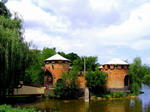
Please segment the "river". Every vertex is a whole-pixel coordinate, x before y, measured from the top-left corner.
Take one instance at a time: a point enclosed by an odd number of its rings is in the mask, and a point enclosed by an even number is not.
[[[41,99],[33,103],[23,104],[18,104],[14,106],[19,106],[25,108],[23,107],[28,108],[33,107],[41,110],[45,110],[48,112],[52,110],[60,112],[150,112],[150,88],[144,85],[142,91],[145,93],[140,95],[136,98],[132,99],[125,99],[111,100],[95,101],[91,101],[88,103],[84,103],[86,102],[82,99],[74,100],[63,100],[45,99]]]

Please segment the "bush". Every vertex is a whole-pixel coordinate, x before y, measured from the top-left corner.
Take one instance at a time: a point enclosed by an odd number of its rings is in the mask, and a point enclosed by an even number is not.
[[[49,93],[46,97],[50,99],[54,98],[54,95],[50,94]]]
[[[56,96],[53,96],[59,99],[72,99],[77,98],[77,89],[72,87],[67,87],[63,81],[61,82],[57,82],[55,87],[54,90],[54,95]]]
[[[62,81],[60,81],[55,84],[54,91],[54,97],[58,98],[59,99],[73,99],[78,97],[77,82],[76,84],[77,80],[76,82],[77,78],[77,72],[73,71],[68,71],[70,72],[66,72],[62,74]]]
[[[127,96],[123,93],[121,92],[115,92],[117,93],[112,93],[112,97],[115,98],[119,98]]]
[[[85,78],[87,82],[86,81],[86,86],[89,87],[91,93],[95,95],[102,94],[100,93],[105,93],[105,86],[107,79],[106,81],[107,73],[101,71],[100,72],[97,68],[96,71],[89,71],[89,72],[85,74]]]

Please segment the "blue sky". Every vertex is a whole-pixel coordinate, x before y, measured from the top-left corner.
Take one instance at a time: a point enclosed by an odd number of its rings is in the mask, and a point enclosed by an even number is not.
[[[119,58],[123,60],[129,59],[127,60],[131,63],[134,57],[140,56],[144,64],[150,64],[150,13],[149,15],[150,7],[150,0],[9,0],[6,5],[13,13],[15,12],[19,13],[20,17],[23,18],[25,31],[24,35],[26,41],[31,42],[39,49],[43,49],[43,47],[56,47],[57,51],[62,51],[66,53],[74,52],[82,56],[98,56],[98,62],[103,64],[109,61],[113,58]]]

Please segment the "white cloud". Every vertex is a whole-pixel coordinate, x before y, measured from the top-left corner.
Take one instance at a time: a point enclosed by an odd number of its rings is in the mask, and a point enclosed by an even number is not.
[[[46,12],[42,9],[33,4],[32,3],[30,0],[24,0],[22,1],[11,1],[7,3],[7,6],[12,10],[15,12],[17,12],[22,15],[22,16],[25,21],[25,26],[30,27],[28,26],[32,27],[30,26],[35,25],[37,24],[37,26],[33,28],[35,29],[40,28],[44,27],[43,28],[50,31],[61,32],[66,32],[68,25],[69,27],[69,22],[64,21],[61,17],[55,16],[47,12]],[[27,23],[29,24],[26,24]]]
[[[62,0],[9,0],[7,6],[12,10],[21,14],[24,20],[26,33],[25,34],[25,39],[28,41],[32,41],[37,47],[41,49],[44,47],[55,47],[59,50],[66,52],[66,53],[71,52],[75,52],[81,55],[98,55],[100,60],[104,59],[109,59],[117,57],[124,58],[124,59],[131,58],[132,56],[137,54],[136,51],[138,50],[142,51],[143,50],[150,50],[150,37],[145,40],[145,36],[150,36],[150,31],[149,33],[150,25],[150,15],[147,13],[150,9],[150,5],[149,0],[114,0]],[[131,56],[131,51],[135,50],[135,54],[133,53]],[[121,50],[124,48],[128,49],[125,51]]]
[[[142,49],[146,50],[144,49],[150,49],[150,40],[139,40],[137,41],[132,44],[131,43],[131,47],[137,50],[144,50]]]
[[[39,45],[37,46],[40,50],[41,49],[44,47],[50,47],[48,48],[54,47],[59,48],[59,50],[65,51],[69,49],[69,43],[68,45],[66,41],[61,38],[63,37],[57,36],[51,36],[46,34],[41,31],[37,30],[27,29],[25,33],[26,37],[26,39],[28,42],[32,42],[36,45]]]
[[[118,25],[112,25],[109,27],[97,33],[97,37],[101,38],[105,41],[104,44],[107,45],[121,45],[131,47],[136,49],[136,46],[139,48],[139,41],[138,43],[138,47],[137,44],[137,40],[142,38],[147,35],[150,35],[149,28],[150,28],[150,24],[149,19],[150,21],[150,16],[147,11],[148,10],[150,10],[150,2],[149,4],[145,4],[143,5],[138,9],[131,12],[129,19],[123,22],[122,24]],[[140,43],[146,42],[148,40],[138,40],[141,41]],[[134,45],[130,45],[131,43],[136,45]],[[150,47],[146,46],[146,47],[150,49]],[[141,49],[143,48],[145,47],[141,47]]]
[[[115,8],[117,4],[118,5],[117,2],[118,4],[117,0],[108,0],[110,1],[104,0],[89,0],[89,3],[92,8],[96,10],[99,9],[101,9],[101,11],[110,11],[114,6]],[[107,5],[106,6],[106,4],[107,4]],[[118,7],[119,6],[117,6],[117,7]]]

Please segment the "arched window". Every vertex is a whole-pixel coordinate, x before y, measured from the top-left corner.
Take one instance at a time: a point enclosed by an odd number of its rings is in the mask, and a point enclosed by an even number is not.
[[[53,86],[53,78],[52,74],[48,71],[46,71],[45,74],[45,81],[44,81],[46,86],[51,87]]]
[[[124,86],[127,87],[129,86],[129,76],[127,74],[124,79]]]

